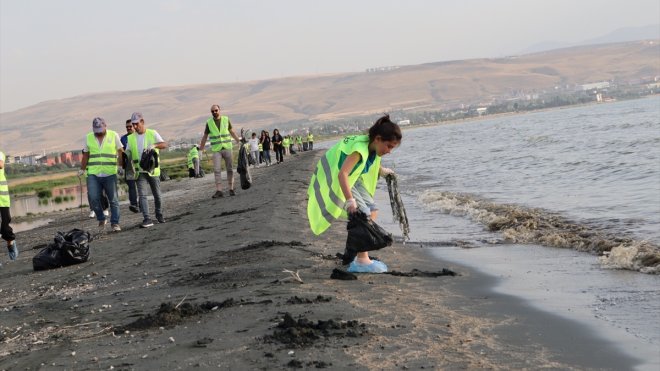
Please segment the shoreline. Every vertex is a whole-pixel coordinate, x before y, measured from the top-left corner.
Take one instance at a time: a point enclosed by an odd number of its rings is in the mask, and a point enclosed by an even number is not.
[[[375,253],[393,270],[409,273],[413,269],[436,272],[444,266],[461,274],[457,277],[402,277],[390,275],[360,275],[356,281],[330,280],[332,270],[341,266],[335,254],[344,250],[345,222],[337,221],[325,234],[315,237],[308,228],[306,217],[306,189],[320,150],[288,156],[283,164],[254,170],[252,188],[238,191],[236,196],[212,200],[213,177],[163,182],[165,223],[146,229],[137,228],[142,215],[130,213],[122,202],[121,233],[106,233],[90,244],[92,252],[89,263],[41,272],[32,272],[31,259],[56,233],[78,227],[95,232],[95,223],[77,210],[59,211],[48,226],[17,233],[21,254],[17,262],[9,263],[1,256],[0,286],[2,322],[0,328],[0,369],[49,367],[87,369],[129,368],[144,369],[168,368],[281,369],[296,367],[341,369],[450,368],[526,368],[631,369],[638,363],[578,324],[531,308],[519,299],[492,292],[496,279],[461,266],[430,258],[431,251],[398,244]],[[287,314],[314,323],[332,320],[338,326],[321,332],[311,328],[288,328],[289,338],[279,335]],[[157,322],[156,314],[169,308],[170,322]],[[298,271],[304,283],[294,282],[284,270]],[[149,328],[135,325],[136,319],[151,320]]]

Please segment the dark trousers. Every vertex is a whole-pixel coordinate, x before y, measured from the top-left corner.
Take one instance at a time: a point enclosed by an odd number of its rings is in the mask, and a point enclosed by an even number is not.
[[[136,180],[125,179],[128,187],[128,194],[130,205],[138,206],[138,200],[137,185]]]
[[[10,211],[10,207],[0,207],[0,217],[1,221],[0,228],[0,234],[1,238],[7,241],[11,241],[15,240],[15,235],[10,225],[11,219]]]
[[[284,157],[284,147],[281,145],[277,145],[273,147],[276,155],[276,161],[279,163],[284,161],[283,155]]]

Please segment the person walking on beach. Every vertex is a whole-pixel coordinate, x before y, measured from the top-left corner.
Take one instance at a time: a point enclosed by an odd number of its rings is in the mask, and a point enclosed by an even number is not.
[[[308,148],[308,150],[313,150],[313,146],[314,138],[313,134],[310,131],[307,136]]]
[[[199,178],[200,176],[199,152],[197,145],[193,145],[189,151],[187,155],[187,165],[189,173],[189,178]]]
[[[8,255],[10,260],[16,260],[19,253],[13,230],[10,224],[11,220],[10,205],[10,199],[8,183],[5,174],[5,154],[0,150],[0,237],[7,242]]]
[[[137,198],[137,187],[135,173],[134,171],[127,171],[131,166],[131,162],[124,151],[123,158],[124,160],[125,178],[128,188],[129,210],[135,213],[139,213],[139,208]],[[125,123],[126,132],[120,139],[125,152],[126,151],[128,140],[128,136],[134,132],[134,128],[132,124],[131,119],[127,119]]]
[[[377,120],[370,128],[367,135],[355,135],[346,137],[328,150],[321,158],[312,177],[308,191],[307,213],[311,229],[317,235],[324,232],[336,218],[361,211],[369,217],[374,209],[373,195],[379,174],[386,175],[393,172],[380,166],[380,158],[388,154],[401,143],[402,135],[399,126],[390,120],[389,115],[385,115]],[[356,252],[356,257],[350,264],[348,271],[356,273],[380,273],[387,272],[387,266],[382,262],[370,259],[368,252]]]
[[[240,143],[239,137],[235,133],[228,117],[220,114],[220,105],[214,104],[211,108],[212,117],[208,119],[205,125],[205,129],[200,146],[200,151],[204,151],[207,138],[209,138],[213,155],[213,161],[216,191],[211,198],[220,198],[224,196],[222,191],[221,176],[221,164],[224,159],[227,176],[229,192],[230,197],[235,195],[232,162],[232,143],[231,138],[235,138],[236,144]]]
[[[280,134],[278,129],[274,129],[273,134],[271,140],[276,157],[277,164],[278,164],[284,161],[283,157],[284,151],[283,142],[283,138]]]
[[[256,136],[256,132],[252,132],[251,139],[248,140],[249,146],[251,148],[249,148],[251,155],[254,160],[254,166],[255,168],[259,166],[259,141],[257,137]]]
[[[140,225],[141,228],[147,228],[153,226],[153,222],[150,217],[147,196],[147,185],[150,187],[154,200],[155,213],[158,223],[165,223],[162,207],[162,198],[160,188],[160,162],[156,161],[152,168],[143,168],[143,162],[150,162],[148,161],[141,161],[144,157],[153,159],[158,157],[159,150],[167,148],[167,144],[158,132],[152,129],[146,129],[143,115],[139,112],[134,112],[131,117],[131,122],[134,127],[135,132],[128,136],[127,152],[137,173],[137,187],[140,211],[143,213],[143,221]]]
[[[266,166],[270,166],[271,164],[271,157],[270,153],[271,145],[270,137],[268,131],[263,130],[261,134],[260,143],[262,146],[262,158],[266,165]]]
[[[123,149],[119,135],[114,131],[108,130],[104,119],[100,117],[95,117],[92,124],[93,130],[87,134],[83,149],[83,154],[79,176],[87,172],[87,188],[90,204],[96,215],[99,224],[99,228],[104,229],[107,221],[103,211],[102,201],[103,193],[107,196],[110,207],[110,220],[112,231],[117,232],[121,231],[119,224],[120,215],[117,188],[117,175],[123,176]]]

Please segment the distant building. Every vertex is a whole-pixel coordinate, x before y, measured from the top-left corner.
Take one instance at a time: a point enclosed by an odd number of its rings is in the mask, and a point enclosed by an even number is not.
[[[488,108],[486,107],[480,107],[476,109],[477,112],[480,116],[486,113],[487,113]]]
[[[602,82],[594,83],[580,85],[581,89],[584,91],[596,89],[605,89],[610,87],[610,83],[606,81]]]
[[[396,123],[400,126],[410,125],[410,120],[401,120]]]

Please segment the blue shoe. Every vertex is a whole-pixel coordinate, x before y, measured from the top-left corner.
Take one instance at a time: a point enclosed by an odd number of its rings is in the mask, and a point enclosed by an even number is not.
[[[19,254],[19,253],[15,239],[9,247],[8,245],[8,255],[10,260],[16,260]]]
[[[386,265],[380,261],[374,260],[369,264],[363,265],[365,264],[359,264],[355,259],[348,267],[347,271],[353,273],[384,273],[388,270]]]

